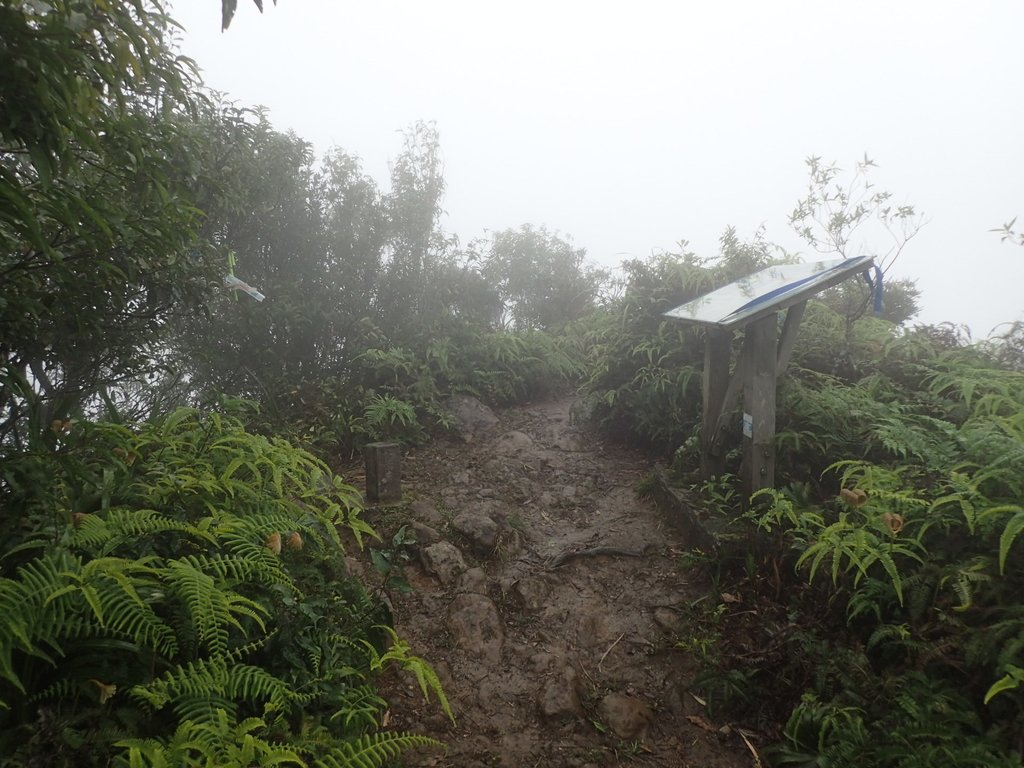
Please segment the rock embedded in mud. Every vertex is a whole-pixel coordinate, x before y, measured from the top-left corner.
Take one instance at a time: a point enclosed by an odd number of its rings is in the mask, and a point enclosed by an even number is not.
[[[456,589],[460,592],[481,594],[486,596],[488,589],[488,582],[486,574],[482,568],[475,567],[467,570],[458,580],[456,584]]]
[[[579,694],[579,678],[574,668],[567,664],[559,668],[554,675],[546,681],[538,693],[537,704],[541,716],[550,721],[563,721],[584,716]]]
[[[435,576],[443,585],[449,585],[468,569],[460,550],[448,541],[442,541],[421,549],[421,560],[424,570],[431,575]]]
[[[684,628],[684,623],[683,619],[676,611],[666,607],[659,607],[654,610],[653,618],[656,624],[664,630],[674,635],[680,635]]]
[[[620,739],[627,740],[643,739],[654,718],[653,710],[642,700],[619,693],[611,693],[603,698],[598,707],[598,713],[602,723],[608,726]]]
[[[504,629],[495,604],[486,596],[474,593],[459,594],[452,602],[448,610],[449,626],[458,647],[476,656],[491,666],[495,666],[500,662],[504,638]]]
[[[443,406],[451,416],[456,430],[465,442],[472,442],[474,438],[496,426],[500,421],[491,409],[472,396],[456,394],[445,399]]]
[[[439,532],[434,528],[424,523],[417,521],[411,523],[410,527],[416,538],[417,545],[422,548],[439,542],[442,538]]]
[[[551,587],[540,578],[531,578],[526,576],[512,580],[505,579],[501,585],[503,593],[517,601],[524,609],[531,612],[540,610],[546,603],[551,592]]]
[[[453,521],[453,527],[470,541],[477,552],[485,555],[492,552],[497,542],[497,537],[500,531],[498,524],[488,516],[474,511],[465,511],[456,516]]]
[[[425,499],[418,499],[411,503],[409,509],[411,515],[417,520],[429,525],[434,526],[440,525],[443,521],[442,516],[433,502]]]
[[[541,750],[541,746],[537,733],[533,731],[525,731],[517,733],[510,733],[502,736],[500,742],[500,768],[520,768],[523,764],[534,765],[539,765],[540,761],[535,761],[531,758]],[[532,756],[528,763],[524,762],[523,757],[528,755]]]
[[[573,436],[567,435],[556,436],[552,444],[555,449],[567,452],[579,452],[585,450],[585,447],[579,439]]]
[[[472,503],[472,509],[477,513],[488,517],[497,523],[502,527],[506,525],[509,515],[513,512],[513,507],[505,501],[494,499],[484,499]]]
[[[577,644],[583,648],[587,648],[604,645],[615,639],[610,625],[607,607],[605,603],[597,600],[591,600],[578,605],[575,610],[577,615],[576,626],[576,636]]]
[[[530,436],[523,432],[519,431],[510,431],[499,436],[495,442],[493,449],[494,453],[503,456],[511,456],[525,452],[534,449],[534,442]]]
[[[540,674],[547,672],[550,668],[556,658],[554,654],[542,651],[534,654],[529,657],[529,662],[534,672]]]

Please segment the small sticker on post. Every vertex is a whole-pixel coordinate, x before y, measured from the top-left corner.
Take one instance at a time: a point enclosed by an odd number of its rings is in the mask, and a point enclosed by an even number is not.
[[[752,415],[748,413],[743,413],[742,418],[742,430],[744,437],[751,438],[753,437],[753,422]]]

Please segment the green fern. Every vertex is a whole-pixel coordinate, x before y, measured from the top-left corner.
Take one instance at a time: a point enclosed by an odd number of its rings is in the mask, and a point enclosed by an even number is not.
[[[236,702],[264,703],[273,712],[288,713],[294,704],[306,701],[310,698],[294,692],[288,684],[259,667],[243,664],[228,656],[195,661],[170,671],[163,676],[149,683],[132,687],[131,695],[155,711],[170,705],[182,721],[208,722],[217,715],[218,709],[233,714],[236,710]]]
[[[331,717],[332,721],[340,722],[346,732],[359,731],[368,728],[376,729],[379,725],[378,714],[386,709],[387,702],[378,695],[371,685],[360,685],[346,689],[334,702],[338,709]]]
[[[215,655],[222,655],[227,652],[231,627],[244,634],[246,630],[239,618],[248,618],[264,631],[265,627],[264,618],[269,611],[266,607],[229,589],[188,559],[168,561],[162,570],[163,576],[183,605],[195,630],[199,642]]]
[[[1005,573],[1006,563],[1011,547],[1024,528],[1024,508],[1016,505],[1005,505],[986,510],[986,516],[1007,514],[1011,515],[1007,521],[999,540],[999,565],[1000,573]]]
[[[317,768],[379,768],[386,765],[406,751],[416,748],[428,747],[439,748],[444,745],[435,739],[423,736],[406,733],[378,732],[335,746],[326,754],[312,763]]]
[[[267,724],[259,718],[249,718],[237,724],[233,715],[222,708],[214,711],[210,718],[201,722],[185,721],[167,742],[157,739],[123,739],[114,744],[125,751],[116,758],[115,765],[125,768],[174,768],[178,766],[280,766],[287,765],[304,766],[308,764],[295,747],[266,740],[261,733],[267,731]]]
[[[388,662],[396,662],[401,668],[414,674],[425,699],[428,699],[431,692],[436,696],[443,710],[454,724],[455,717],[436,672],[425,660],[412,654],[408,643],[400,638],[392,628],[387,626],[377,626],[391,637],[391,645],[383,655],[379,655],[374,647],[368,642],[363,641],[370,656],[370,668],[376,670],[383,669]]]
[[[136,544],[139,537],[156,536],[170,532],[178,532],[213,544],[214,539],[210,534],[194,525],[168,517],[156,510],[118,507],[107,509],[97,513],[80,515],[67,542],[70,547],[99,555],[108,554],[128,543]]]

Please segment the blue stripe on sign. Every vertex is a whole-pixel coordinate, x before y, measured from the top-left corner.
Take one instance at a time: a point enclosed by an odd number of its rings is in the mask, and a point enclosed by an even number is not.
[[[767,293],[751,301],[734,311],[731,315],[735,315],[793,290],[806,283],[819,279],[822,275],[828,273],[826,271],[811,276],[788,284]]]

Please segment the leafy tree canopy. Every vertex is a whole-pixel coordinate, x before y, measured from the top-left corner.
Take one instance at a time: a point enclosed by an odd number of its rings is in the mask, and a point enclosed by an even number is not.
[[[575,248],[569,240],[549,231],[544,227],[536,228],[524,224],[521,228],[499,231],[492,236],[484,261],[484,273],[497,288],[506,306],[506,311],[510,324],[518,329],[555,329],[581,317],[593,309],[601,285],[607,274],[584,264],[585,250]]]
[[[20,444],[43,435],[53,420],[66,418],[107,386],[139,370],[171,307],[204,296],[210,269],[207,253],[196,247],[200,216],[190,192],[203,175],[192,119],[207,107],[199,95],[191,63],[170,51],[165,37],[171,21],[157,6],[140,3],[84,3],[59,0],[50,4],[5,2],[0,5],[4,42],[0,49],[0,109],[0,282],[0,440]]]

